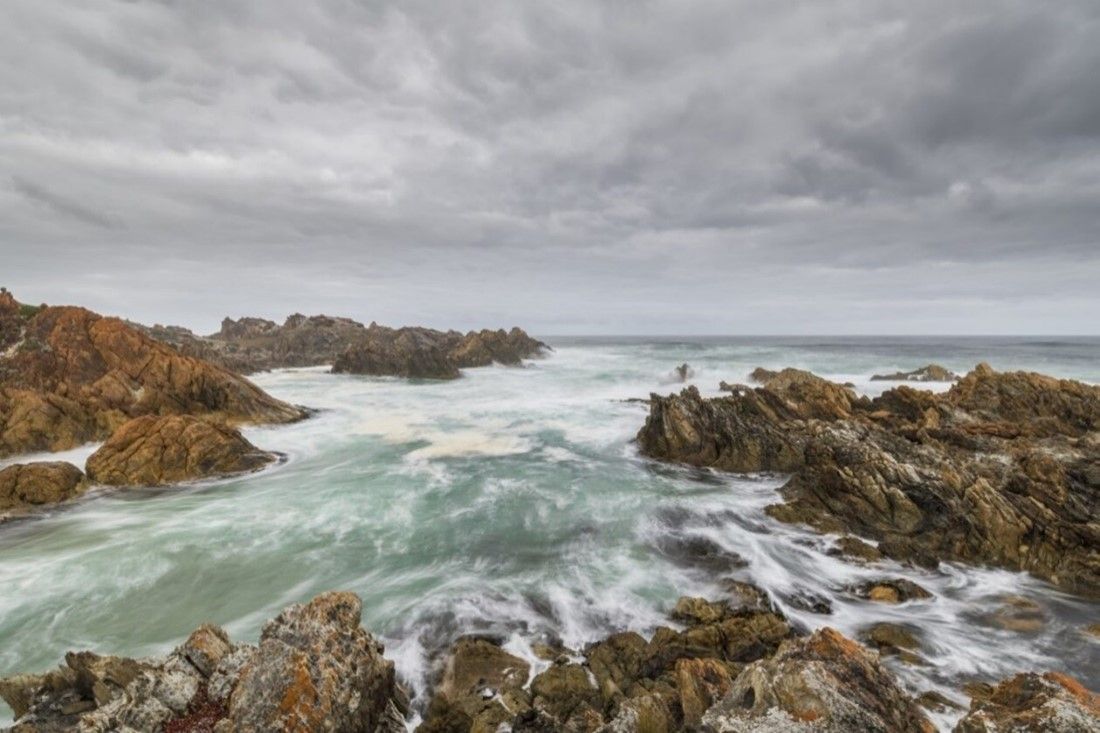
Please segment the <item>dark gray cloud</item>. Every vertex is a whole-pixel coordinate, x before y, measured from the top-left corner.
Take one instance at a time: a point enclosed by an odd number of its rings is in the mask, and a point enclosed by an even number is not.
[[[24,299],[79,302],[137,318],[211,328],[222,315],[328,311],[388,322],[455,326],[521,323],[541,332],[1095,332],[1100,295],[1100,10],[1095,0],[1037,3],[1028,0],[781,2],[401,2],[105,2],[75,6],[50,0],[8,0],[0,42],[0,280]]]

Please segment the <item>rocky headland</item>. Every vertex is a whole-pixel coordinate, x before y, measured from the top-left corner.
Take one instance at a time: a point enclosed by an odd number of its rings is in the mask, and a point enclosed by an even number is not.
[[[718,601],[682,597],[670,613],[673,626],[660,627],[648,639],[634,632],[618,632],[581,650],[541,648],[539,670],[486,637],[460,637],[441,657],[418,733],[551,733],[557,731],[600,733],[666,733],[672,731],[810,733],[930,733],[936,729],[920,705],[938,696],[910,697],[875,653],[830,628],[801,633],[759,595],[752,601],[732,597]],[[204,623],[167,656],[135,660],[83,651],[67,653],[61,667],[41,674],[20,674],[0,680],[0,695],[15,712],[14,733],[53,733],[57,731],[275,732],[394,733],[405,730],[412,705],[380,643],[360,626],[361,600],[351,593],[331,592],[287,609],[263,626],[258,644],[234,643],[220,627]],[[969,711],[954,730],[959,733],[1011,730],[1077,733],[1100,730],[1098,697],[1062,674],[1025,674],[975,693]]]
[[[26,309],[8,295],[0,300],[2,340],[9,345],[0,357],[0,456],[35,451],[56,451],[107,438],[127,420],[146,415],[195,415],[232,424],[283,423],[304,418],[307,411],[271,397],[241,376],[198,358],[185,356],[115,318],[104,317],[80,307],[54,306]]]
[[[983,363],[941,395],[899,386],[872,400],[806,372],[790,369],[775,374],[760,388],[734,388],[730,394],[705,400],[692,386],[675,395],[651,397],[649,417],[637,437],[642,453],[657,459],[738,472],[770,471],[792,474],[781,492],[786,502],[769,507],[769,514],[783,521],[806,523],[818,529],[873,539],[884,556],[925,565],[958,561],[1027,571],[1069,591],[1093,598],[1100,593],[1100,387],[1023,372],[999,373]]]

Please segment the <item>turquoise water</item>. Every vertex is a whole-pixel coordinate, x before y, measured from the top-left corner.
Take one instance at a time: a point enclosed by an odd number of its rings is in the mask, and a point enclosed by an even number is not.
[[[320,409],[317,417],[295,425],[247,430],[256,445],[286,454],[284,463],[254,475],[169,489],[100,493],[43,517],[0,526],[0,674],[47,669],[76,647],[135,656],[163,652],[205,620],[223,624],[237,640],[254,640],[262,623],[284,606],[332,588],[356,590],[364,599],[364,626],[383,638],[403,677],[417,693],[423,689],[433,653],[463,631],[498,633],[514,652],[530,656],[531,643],[554,638],[575,648],[623,627],[651,631],[681,594],[716,595],[723,576],[751,580],[771,590],[796,621],[809,628],[830,624],[853,636],[875,620],[912,623],[923,632],[926,667],[895,667],[913,692],[936,688],[962,701],[956,688],[964,678],[992,679],[1026,669],[1059,669],[1100,688],[1100,646],[1079,631],[1100,609],[1019,574],[946,566],[935,572],[853,566],[825,554],[832,539],[776,523],[762,514],[783,477],[744,477],[656,464],[639,458],[631,440],[645,418],[646,406],[622,400],[680,389],[671,372],[681,361],[691,363],[700,390],[715,393],[719,380],[744,381],[752,367],[800,366],[874,394],[891,385],[867,380],[871,374],[938,362],[962,372],[984,359],[1001,369],[1024,368],[1100,383],[1100,339],[574,339],[556,338],[554,354],[527,367],[470,370],[457,382],[439,383],[331,375],[320,369],[283,371],[255,376],[255,381],[277,397]],[[855,601],[838,590],[849,582],[885,574],[908,576],[936,593],[934,600],[895,608]],[[1004,593],[1027,595],[1039,602],[1049,620],[1040,632],[1024,634],[989,627],[977,619]],[[718,558],[700,566],[687,559],[683,543],[703,538],[748,562],[738,569]],[[817,615],[788,605],[790,597],[808,591],[833,601],[833,615]],[[93,446],[64,454],[80,464]]]

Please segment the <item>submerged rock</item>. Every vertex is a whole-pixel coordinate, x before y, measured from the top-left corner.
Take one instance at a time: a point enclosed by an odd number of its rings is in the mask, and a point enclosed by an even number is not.
[[[0,455],[40,450],[62,450],[107,437],[114,429],[131,418],[151,414],[191,414],[216,417],[234,423],[283,423],[305,418],[305,411],[273,398],[243,378],[213,364],[181,354],[115,318],[108,318],[77,307],[44,307],[22,322],[19,340],[0,355]]]
[[[888,374],[876,374],[871,377],[871,381],[904,381],[927,382],[952,382],[960,379],[959,375],[937,364],[932,363],[908,372],[899,372]]]
[[[854,730],[872,733],[932,733],[935,729],[916,702],[903,693],[892,676],[871,653],[832,629],[824,628],[807,638],[785,641],[773,658],[752,663],[736,677],[728,694],[702,718],[705,726],[716,733],[747,733],[751,731],[805,731],[809,733],[847,733]]]
[[[1100,426],[1100,388],[1023,372],[1001,374],[981,364],[944,394],[934,394],[900,386],[872,400],[804,372],[785,369],[760,388],[705,400],[690,386],[678,395],[651,396],[649,417],[636,438],[643,453],[654,458],[739,472],[777,471],[792,474],[781,492],[787,503],[770,507],[768,513],[782,521],[806,523],[823,531],[864,536],[878,543],[877,551],[887,557],[933,567],[941,560],[966,561],[1028,571],[1067,590],[1087,595],[1100,595],[1100,526],[1091,520],[1100,512],[1100,442],[1093,437]]]
[[[14,730],[23,733],[48,733],[72,730],[91,732],[126,731],[215,731],[219,733],[325,731],[336,733],[397,733],[405,730],[406,697],[394,679],[393,664],[382,657],[382,646],[359,626],[361,605],[357,597],[349,593],[325,593],[304,605],[292,606],[264,626],[259,646],[233,645],[223,630],[210,624],[200,627],[181,645],[163,658],[136,660],[83,652],[67,654],[62,668],[40,675],[19,675],[0,680],[0,696],[11,706],[16,718]]]
[[[55,504],[75,498],[83,492],[87,484],[84,474],[74,465],[64,462],[38,462],[25,464],[16,464],[0,469],[0,520],[6,515],[22,512],[37,506]]]
[[[146,416],[129,421],[117,429],[111,436],[87,461],[88,476],[95,482],[117,486],[153,486],[257,470],[275,460],[276,456],[258,449],[234,429],[225,425],[189,416]]]
[[[1002,731],[1013,731],[1019,733],[1097,733],[1100,729],[1100,696],[1087,690],[1075,680],[1064,675],[1052,672],[1041,675],[1030,673],[1020,674],[1000,683],[988,695],[973,701],[967,714],[954,728],[954,733],[998,733]]]

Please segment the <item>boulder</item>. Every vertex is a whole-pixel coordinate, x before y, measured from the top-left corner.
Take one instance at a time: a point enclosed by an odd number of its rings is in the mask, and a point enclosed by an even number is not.
[[[116,486],[154,486],[257,470],[276,460],[276,455],[257,449],[235,429],[223,424],[190,416],[179,415],[162,417],[147,416],[134,419],[120,426],[103,445],[89,457],[86,468],[90,479],[98,483]]]
[[[871,381],[904,381],[927,382],[952,382],[961,379],[958,375],[939,365],[934,363],[906,372],[897,372],[889,374],[876,374],[871,377]]]
[[[781,731],[815,733],[845,733],[856,730],[871,733],[932,733],[935,729],[916,702],[902,692],[893,676],[874,655],[832,629],[824,628],[805,638],[785,641],[773,658],[752,663],[738,675],[726,696],[703,716],[704,727],[717,733],[739,733],[753,731]]]
[[[997,733],[1001,731],[1013,731],[1017,733],[1097,733],[1100,729],[1100,696],[1084,688],[1080,683],[1062,674],[1050,672],[1042,675],[1031,673],[1019,674],[998,684],[988,695],[972,701],[969,711],[954,728],[954,733]]]
[[[24,464],[16,464],[0,469],[0,518],[7,514],[18,513],[36,506],[55,504],[73,499],[83,493],[87,484],[84,474],[76,467],[66,462],[39,462]]]
[[[493,363],[515,366],[521,364],[523,360],[541,355],[549,348],[545,344],[531,337],[520,328],[514,327],[509,332],[502,329],[495,331],[489,330],[471,331],[449,350],[449,356],[458,368],[465,368],[487,366]]]
[[[779,372],[761,367],[757,367],[750,373],[749,377],[750,381],[760,384],[764,384],[778,376]]]
[[[490,640],[476,637],[464,637],[455,642],[447,657],[443,674],[429,709],[429,722],[419,728],[422,732],[454,730],[493,732],[503,722],[508,721],[530,707],[530,694],[524,689],[531,669],[525,661],[507,652]]]

